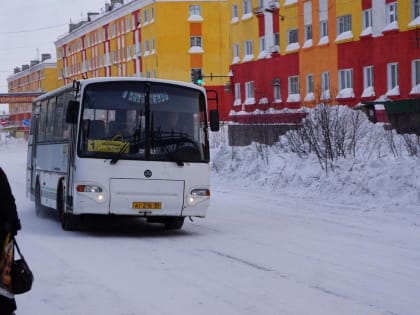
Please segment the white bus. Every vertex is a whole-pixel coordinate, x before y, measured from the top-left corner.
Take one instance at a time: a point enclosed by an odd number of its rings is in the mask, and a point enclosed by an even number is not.
[[[210,199],[209,175],[208,108],[205,88],[192,84],[166,80],[107,77],[82,80],[42,95],[34,99],[27,157],[27,196],[35,201],[36,214],[40,215],[48,208],[55,209],[64,231],[76,229],[85,215],[96,215],[141,216],[152,222],[163,223],[167,229],[180,229],[186,217],[205,217]],[[218,110],[209,111],[210,129],[216,132],[219,128]]]

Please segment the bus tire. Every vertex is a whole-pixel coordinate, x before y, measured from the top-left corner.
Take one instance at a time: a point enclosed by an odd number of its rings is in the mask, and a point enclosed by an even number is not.
[[[170,230],[174,230],[181,229],[183,225],[185,217],[170,217],[165,219],[165,229]]]
[[[46,210],[46,207],[41,204],[41,190],[39,182],[39,181],[37,178],[35,189],[35,213],[37,217],[41,217],[45,214]]]
[[[57,215],[60,222],[63,230],[68,231],[76,230],[79,224],[78,216],[73,215],[73,214],[66,211],[65,197],[64,186],[62,182],[62,180],[59,184],[58,188],[57,203]]]

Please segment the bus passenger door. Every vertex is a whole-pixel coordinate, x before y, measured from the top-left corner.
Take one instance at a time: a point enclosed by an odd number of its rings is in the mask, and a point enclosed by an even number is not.
[[[30,200],[34,200],[35,181],[36,175],[36,147],[37,149],[36,140],[37,132],[38,128],[39,116],[35,114],[31,119],[30,132],[28,140],[27,163],[27,176],[26,191],[26,195]]]

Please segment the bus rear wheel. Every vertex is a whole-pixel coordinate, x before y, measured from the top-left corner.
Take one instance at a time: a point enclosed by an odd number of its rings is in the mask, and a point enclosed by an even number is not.
[[[41,190],[39,182],[39,180],[36,181],[35,192],[35,212],[37,217],[40,217],[44,215],[46,211],[46,207],[41,204]]]

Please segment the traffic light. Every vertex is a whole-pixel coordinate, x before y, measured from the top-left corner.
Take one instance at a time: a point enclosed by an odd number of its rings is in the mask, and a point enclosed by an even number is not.
[[[191,78],[192,82],[198,85],[202,85],[203,83],[203,79],[202,70],[198,68],[195,68],[191,70]]]

